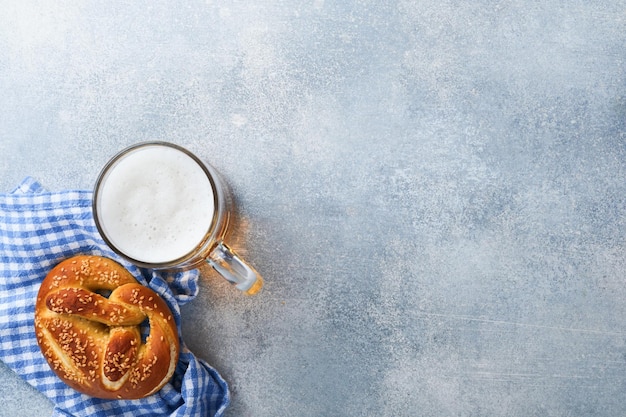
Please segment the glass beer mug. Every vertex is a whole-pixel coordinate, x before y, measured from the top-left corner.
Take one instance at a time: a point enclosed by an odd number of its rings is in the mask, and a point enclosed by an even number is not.
[[[223,277],[247,294],[255,294],[263,287],[263,281],[260,275],[224,242],[230,219],[231,200],[227,190],[215,169],[184,148],[174,144],[156,141],[136,144],[118,153],[105,165],[96,182],[93,198],[93,212],[96,225],[105,242],[118,254],[135,264],[145,268],[170,270],[195,268],[206,261]]]

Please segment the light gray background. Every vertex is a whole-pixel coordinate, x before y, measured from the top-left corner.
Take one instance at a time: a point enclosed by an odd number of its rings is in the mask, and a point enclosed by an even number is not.
[[[227,416],[626,416],[626,68],[626,4],[623,0],[329,1],[208,1],[47,2],[0,1],[0,189],[7,192],[29,174],[51,189],[91,188],[102,164],[121,148],[139,141],[161,139],[188,147],[223,172],[238,204],[234,244],[266,278],[265,291],[257,297],[244,297],[210,271],[204,269],[200,296],[183,310],[185,339],[192,350],[215,366],[229,382],[234,396]],[[52,404],[0,364],[0,416],[49,415]]]

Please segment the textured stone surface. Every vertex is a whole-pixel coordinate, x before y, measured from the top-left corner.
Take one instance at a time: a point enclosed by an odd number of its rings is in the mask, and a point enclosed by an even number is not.
[[[118,150],[139,140],[164,139],[184,145],[217,167],[230,184],[238,207],[233,243],[266,278],[265,292],[253,298],[242,296],[206,268],[199,297],[184,309],[184,334],[191,349],[217,367],[230,383],[234,394],[229,417],[300,416],[614,416],[626,414],[626,284],[624,278],[626,263],[626,3],[622,1],[323,1],[210,1],[152,2],[0,2],[0,189],[9,190],[28,174],[39,179],[50,189],[90,188],[104,162]],[[1,416],[47,415],[53,406],[5,367],[0,365]]]

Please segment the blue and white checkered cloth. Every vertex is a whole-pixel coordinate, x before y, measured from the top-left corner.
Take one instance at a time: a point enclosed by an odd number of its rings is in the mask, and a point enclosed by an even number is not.
[[[172,380],[158,393],[140,400],[108,400],[96,399],[79,393],[65,385],[50,369],[37,344],[34,331],[34,305],[41,282],[51,268],[64,259],[77,254],[92,254],[113,258],[129,269],[138,280],[160,294],[172,309],[180,332],[180,306],[194,298],[197,293],[198,271],[190,271],[174,274],[166,274],[138,268],[115,255],[99,236],[92,217],[91,204],[92,193],[88,191],[47,192],[40,184],[31,178],[26,178],[11,194],[0,194],[0,359],[24,379],[54,402],[53,416],[132,416],[222,416],[229,403],[230,398],[227,384],[215,369],[189,351],[182,342],[180,359]]]

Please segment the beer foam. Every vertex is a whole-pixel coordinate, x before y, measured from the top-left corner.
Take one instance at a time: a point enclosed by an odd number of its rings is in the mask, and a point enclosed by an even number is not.
[[[131,151],[115,163],[103,179],[100,185],[97,207],[100,224],[107,237],[117,249],[131,258],[145,263],[161,263],[173,261],[190,253],[201,243],[211,226],[215,208],[215,204],[212,185],[203,169],[192,157],[177,149],[166,146],[153,145],[141,147]]]

